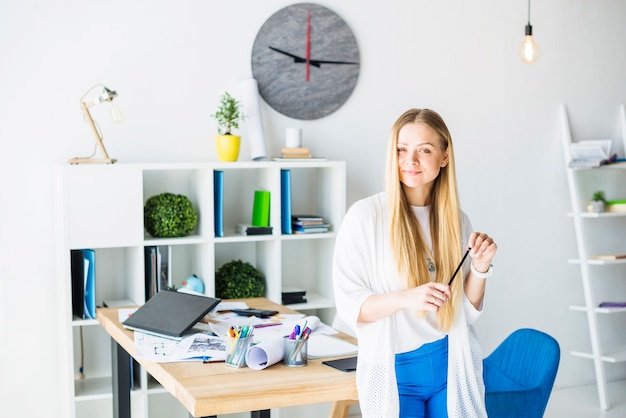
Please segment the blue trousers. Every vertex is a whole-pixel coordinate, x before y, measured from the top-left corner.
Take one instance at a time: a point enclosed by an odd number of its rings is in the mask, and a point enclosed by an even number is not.
[[[395,369],[399,395],[401,418],[447,418],[447,383],[448,361],[448,336],[437,341],[426,344],[413,351],[396,354],[395,359]]]

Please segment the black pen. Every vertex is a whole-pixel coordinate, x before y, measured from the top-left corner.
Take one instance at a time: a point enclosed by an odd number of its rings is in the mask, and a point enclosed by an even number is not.
[[[455,279],[456,275],[460,269],[468,255],[471,250],[472,249],[468,247],[468,248],[463,257],[452,276],[452,277],[449,282],[448,285],[451,286],[454,279]]]

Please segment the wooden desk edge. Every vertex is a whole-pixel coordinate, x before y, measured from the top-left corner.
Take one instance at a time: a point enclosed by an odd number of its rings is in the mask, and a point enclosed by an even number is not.
[[[320,359],[309,359],[309,366],[303,369],[312,373],[319,371],[323,372],[324,384],[319,381],[299,387],[303,382],[292,382],[296,387],[273,387],[269,384],[260,384],[267,387],[267,391],[258,393],[258,397],[247,398],[244,393],[239,393],[239,384],[232,382],[237,388],[231,396],[223,395],[218,401],[205,393],[207,388],[194,386],[198,377],[194,375],[176,378],[169,371],[193,367],[204,367],[218,373],[220,388],[227,384],[229,378],[233,378],[234,373],[258,374],[267,380],[276,374],[282,375],[277,380],[284,381],[285,376],[292,377],[301,373],[296,369],[288,368],[281,363],[260,371],[255,371],[247,368],[239,369],[229,369],[222,363],[201,364],[197,362],[163,363],[156,363],[140,359],[136,360],[194,416],[206,416],[249,411],[354,399],[357,398],[355,374],[340,372],[321,364],[322,361],[348,356],[337,356]],[[118,308],[98,308],[97,313],[97,320],[109,335],[133,357],[135,353],[133,331],[123,328],[118,317]],[[241,299],[251,307],[265,309],[273,309],[283,313],[298,313],[286,307],[272,302],[265,298]],[[337,336],[350,342],[357,343],[353,337],[340,332]],[[224,370],[215,369],[218,367],[225,368]],[[287,371],[291,374],[283,374]],[[186,385],[180,382],[185,381]],[[255,385],[258,390],[259,385]]]

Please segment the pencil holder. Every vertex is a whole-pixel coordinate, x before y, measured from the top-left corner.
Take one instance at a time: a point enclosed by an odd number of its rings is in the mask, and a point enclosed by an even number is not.
[[[306,366],[308,363],[307,351],[308,349],[308,339],[293,339],[285,338],[284,362],[285,366],[294,367]]]
[[[228,336],[225,339],[226,353],[225,364],[229,366],[234,367],[240,368],[246,366],[246,353],[253,339],[252,335],[247,336],[239,338],[235,338]]]

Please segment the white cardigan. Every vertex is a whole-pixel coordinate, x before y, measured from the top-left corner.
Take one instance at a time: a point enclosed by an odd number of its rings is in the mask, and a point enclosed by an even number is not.
[[[397,417],[399,413],[399,404],[395,371],[395,349],[394,345],[395,315],[370,323],[356,323],[362,303],[374,293],[384,293],[400,288],[400,282],[389,243],[387,203],[386,194],[383,192],[356,202],[348,211],[339,230],[336,242],[333,263],[333,280],[337,311],[341,319],[356,331],[359,346],[356,376],[361,412],[365,418],[378,418]],[[484,402],[484,385],[482,377],[482,354],[471,325],[480,314],[464,296],[463,309],[458,309],[456,319],[448,334],[449,345],[448,374],[448,416],[452,418],[487,418]],[[471,225],[467,216],[463,214],[463,236],[466,243],[471,231]],[[470,266],[467,261],[462,272],[464,278]]]

